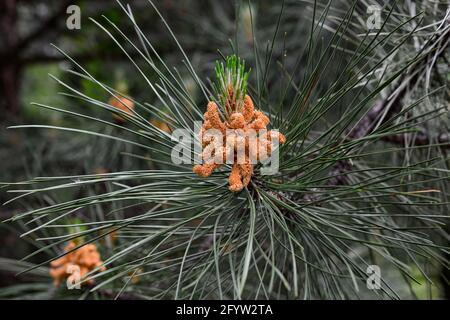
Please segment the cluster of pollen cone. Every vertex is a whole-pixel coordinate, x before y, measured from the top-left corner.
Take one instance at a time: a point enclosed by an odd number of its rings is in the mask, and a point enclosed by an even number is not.
[[[286,141],[285,136],[279,132],[271,130],[267,132],[267,127],[270,121],[268,117],[261,111],[255,110],[253,102],[249,95],[245,95],[242,101],[232,99],[234,95],[232,86],[228,86],[228,98],[224,108],[225,119],[223,121],[217,105],[213,100],[208,103],[207,110],[205,114],[200,135],[203,149],[201,154],[202,164],[194,166],[193,172],[202,177],[207,177],[211,175],[213,171],[221,166],[226,161],[223,159],[232,159],[232,167],[229,179],[229,190],[233,192],[239,192],[248,185],[252,177],[254,164],[258,161],[261,162],[271,155],[274,145],[275,140],[282,144]],[[217,141],[217,136],[206,134],[211,128],[216,130],[222,134],[218,136],[223,141]],[[256,139],[252,138],[250,131],[257,134]],[[217,161],[219,154],[222,161]],[[238,153],[238,148],[242,149]]]
[[[70,241],[64,250],[67,254],[51,262],[50,267],[50,274],[54,281],[54,285],[58,286],[65,280],[73,284],[79,283],[87,273],[99,267],[99,271],[104,271],[105,269],[99,253],[96,246],[93,244],[87,244],[75,250],[76,246],[76,242]],[[91,278],[86,281],[90,284],[94,283]]]

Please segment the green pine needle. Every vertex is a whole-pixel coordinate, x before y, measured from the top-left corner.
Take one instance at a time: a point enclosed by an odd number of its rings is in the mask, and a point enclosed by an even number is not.
[[[216,94],[217,100],[227,119],[233,112],[241,112],[244,104],[244,98],[246,94],[250,69],[245,72],[245,61],[234,55],[233,55],[226,58],[225,64],[216,60],[215,72],[217,79],[217,83],[213,86]]]

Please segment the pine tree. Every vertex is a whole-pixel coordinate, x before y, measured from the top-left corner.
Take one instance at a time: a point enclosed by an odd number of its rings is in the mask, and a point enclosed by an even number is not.
[[[305,6],[286,1],[276,6],[277,12],[270,24],[255,24],[255,5],[238,2],[236,9],[236,34],[227,53],[220,51],[214,59],[203,56],[210,70],[197,71],[190,57],[152,1],[148,9],[156,11],[181,54],[179,64],[168,63],[157,51],[157,45],[142,32],[129,6],[120,5],[136,32],[135,38],[107,17],[92,21],[107,34],[124,53],[154,97],[151,103],[132,96],[94,78],[85,67],[73,60],[69,75],[90,81],[108,94],[114,103],[98,100],[80,91],[64,79],[54,78],[72,101],[92,106],[83,113],[36,102],[37,107],[48,109],[82,120],[78,128],[25,125],[16,128],[64,129],[73,137],[83,134],[105,139],[99,149],[110,153],[113,159],[124,157],[136,160],[119,172],[114,161],[112,170],[73,176],[38,177],[27,181],[8,184],[10,191],[18,194],[11,202],[41,200],[41,205],[26,209],[9,220],[22,224],[24,237],[36,244],[37,250],[24,260],[45,252],[47,258],[36,264],[2,259],[3,266],[41,278],[25,290],[46,295],[52,287],[48,274],[52,268],[59,286],[50,292],[51,297],[66,296],[81,298],[255,299],[339,299],[369,297],[400,298],[406,294],[397,292],[398,281],[388,276],[391,271],[415,294],[413,283],[424,280],[431,287],[433,273],[440,268],[448,271],[448,155],[448,71],[450,20],[442,5],[420,1],[414,13],[412,4],[380,6],[382,22],[379,29],[367,29],[365,2],[314,2],[308,8],[308,33],[302,41],[294,31]],[[199,176],[192,171],[195,154],[190,154],[190,163],[173,163],[171,156],[175,146],[187,143],[172,138],[171,133],[180,128],[196,138],[194,122],[206,120],[207,105],[212,102],[218,105],[217,114],[222,123],[231,123],[232,112],[243,110],[247,93],[269,129],[278,129],[286,138],[275,151],[279,153],[279,171],[275,174],[263,175],[261,163],[255,164],[247,184],[235,193],[229,190],[228,178],[234,169],[227,163],[207,175]],[[82,267],[81,278],[77,281],[59,269],[70,264]],[[380,282],[368,283],[378,266],[381,273]],[[64,282],[68,277],[73,287],[80,284],[81,290],[68,290]],[[10,288],[10,296],[22,294],[22,289]],[[117,150],[126,147],[124,154]]]

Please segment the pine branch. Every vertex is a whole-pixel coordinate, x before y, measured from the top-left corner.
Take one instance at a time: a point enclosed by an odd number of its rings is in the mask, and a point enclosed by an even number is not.
[[[232,194],[226,188],[226,169],[206,179],[191,174],[192,166],[173,166],[166,151],[176,144],[169,135],[164,135],[148,122],[148,113],[165,109],[174,127],[187,128],[202,115],[195,96],[187,90],[182,74],[189,74],[203,93],[202,99],[209,99],[209,91],[202,81],[207,75],[198,75],[188,57],[159,11],[154,7],[179,47],[186,70],[167,64],[138,27],[129,10],[124,8],[139,35],[139,43],[135,43],[111,20],[105,22],[122,36],[118,39],[102,23],[97,23],[125,53],[129,49],[124,42],[141,54],[144,61],[138,63],[130,56],[131,63],[155,97],[154,101],[142,104],[135,96],[136,113],[127,117],[127,123],[122,126],[73,108],[64,110],[43,104],[37,106],[112,128],[109,132],[98,131],[98,126],[75,128],[33,125],[19,127],[60,129],[74,134],[87,134],[119,142],[143,152],[139,155],[151,162],[152,167],[132,164],[128,170],[107,173],[70,176],[42,177],[12,185],[16,195],[15,201],[54,195],[57,201],[45,201],[37,208],[33,205],[12,218],[27,225],[24,235],[33,235],[41,241],[39,249],[24,258],[29,259],[45,251],[51,259],[25,268],[22,272],[30,272],[70,252],[62,252],[60,247],[70,240],[82,237],[89,243],[98,242],[104,270],[90,270],[100,297],[116,298],[115,293],[123,291],[125,300],[135,285],[127,281],[132,273],[142,269],[138,294],[150,298],[201,299],[254,298],[316,298],[339,299],[361,296],[357,285],[366,281],[366,267],[374,262],[374,254],[407,277],[410,272],[409,264],[426,260],[448,265],[439,255],[448,248],[417,232],[416,226],[431,230],[438,229],[445,217],[442,213],[434,215],[446,203],[423,189],[408,193],[408,175],[416,173],[422,177],[433,170],[433,159],[427,158],[415,163],[399,165],[394,161],[378,167],[370,161],[355,162],[378,152],[365,153],[365,145],[384,139],[376,130],[376,124],[384,125],[384,131],[396,137],[402,124],[390,124],[401,112],[405,94],[401,85],[416,87],[415,72],[422,72],[428,65],[411,67],[408,78],[401,77],[395,95],[372,106],[370,101],[384,88],[394,87],[393,77],[381,80],[378,88],[368,88],[367,97],[354,96],[355,104],[348,104],[341,119],[330,119],[326,116],[356,91],[360,77],[373,74],[376,65],[366,73],[358,68],[374,53],[357,50],[353,64],[336,58],[336,46],[347,33],[347,21],[343,21],[334,32],[330,45],[324,48],[322,39],[312,28],[304,81],[295,91],[281,80],[271,92],[266,91],[268,79],[280,79],[278,71],[270,68],[275,40],[267,45],[266,56],[261,55],[256,35],[254,39],[254,68],[258,84],[251,93],[262,98],[259,107],[283,112],[283,106],[270,105],[282,91],[282,103],[289,113],[280,126],[287,128],[288,142],[280,148],[280,172],[273,176],[262,176],[257,172],[242,193]],[[78,98],[94,107],[112,111],[110,106],[67,82],[56,79],[68,91],[67,97]],[[70,73],[91,82],[112,96],[118,92],[94,78],[84,67],[73,61],[80,73]],[[347,134],[351,138],[341,142],[345,130],[364,109],[369,115]],[[374,294],[384,297],[399,298],[389,283],[385,283]],[[349,82],[342,77],[328,82],[330,64],[337,69],[337,74],[352,75]],[[118,232],[116,246],[103,245],[106,233]],[[421,184],[432,182],[435,189],[449,178],[429,176]],[[118,154],[117,148],[101,146],[107,156]],[[325,93],[312,91],[316,84],[326,86]],[[373,58],[377,66],[387,60],[384,56]],[[84,219],[74,222],[71,218],[81,211]],[[61,200],[57,196],[68,192],[72,195]],[[323,173],[334,164],[330,177]],[[356,163],[357,174],[352,175],[352,163]],[[306,194],[305,190],[315,190],[313,195]],[[415,118],[409,118],[404,123],[411,124]],[[318,62],[310,58],[318,53]],[[347,183],[346,174],[355,185]],[[350,19],[354,11],[349,10],[347,15]],[[323,26],[329,21],[325,16]]]

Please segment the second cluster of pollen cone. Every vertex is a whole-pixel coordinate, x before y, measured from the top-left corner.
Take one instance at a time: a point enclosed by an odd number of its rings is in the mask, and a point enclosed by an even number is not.
[[[75,249],[77,246],[75,242],[70,241],[64,249],[65,255],[55,260],[50,263],[50,274],[54,281],[54,286],[59,286],[62,281],[66,280],[71,283],[78,283],[90,272],[97,268],[101,271],[107,270],[104,266],[97,248],[95,244],[87,244]],[[92,284],[94,279],[87,279],[87,284]]]

